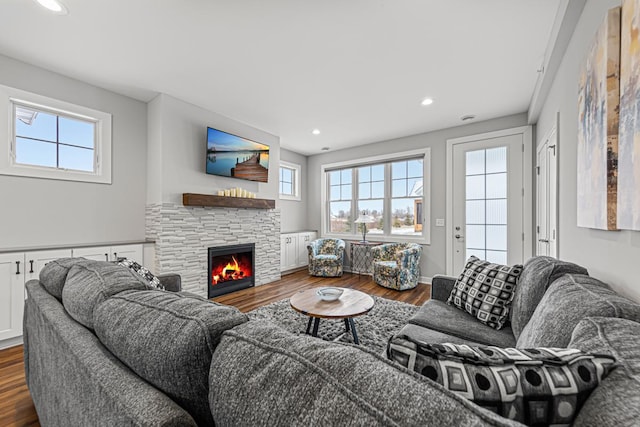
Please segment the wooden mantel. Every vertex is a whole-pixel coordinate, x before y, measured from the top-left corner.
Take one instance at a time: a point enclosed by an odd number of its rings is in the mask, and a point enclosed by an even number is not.
[[[219,207],[238,208],[263,209],[275,209],[275,200],[252,198],[228,197],[223,196],[187,193],[183,193],[183,206]]]

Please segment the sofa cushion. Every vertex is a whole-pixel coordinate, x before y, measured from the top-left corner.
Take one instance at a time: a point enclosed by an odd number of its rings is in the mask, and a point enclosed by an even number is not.
[[[548,347],[567,347],[570,341],[572,333],[575,327],[583,318],[597,316],[624,318],[640,322],[640,306],[610,289],[606,284],[594,278],[583,275],[564,275],[553,283],[544,295],[530,320],[523,330],[517,342],[517,348]]]
[[[90,329],[94,329],[94,310],[97,305],[113,295],[126,290],[146,290],[150,287],[142,278],[125,267],[113,263],[93,261],[89,263],[78,263],[73,265],[68,272],[65,284],[62,290],[62,302],[68,313],[77,321]]]
[[[428,300],[409,321],[409,323],[444,333],[461,339],[478,343],[485,345],[493,345],[503,347],[511,347],[515,346],[516,340],[509,326],[497,330],[477,321],[477,319],[467,313],[438,300]]]
[[[611,355],[616,357],[619,367],[612,372],[588,398],[575,421],[574,426],[579,427],[624,426],[637,425],[640,419],[640,348],[637,341],[640,336],[640,323],[624,319],[595,317],[581,320],[574,330],[569,346],[584,351]]]
[[[511,310],[511,322],[514,335],[517,339],[528,322],[547,289],[555,280],[565,274],[588,274],[586,269],[578,265],[568,262],[558,260],[554,258],[541,256],[531,258],[524,263],[524,268],[514,294]]]
[[[546,348],[522,350],[511,348],[487,347],[475,347],[451,344],[436,344],[416,342],[416,351],[409,357],[404,358],[406,367],[419,373],[470,400],[505,417],[530,425],[569,425],[588,396],[615,365],[615,358],[606,356],[594,356],[575,349],[558,349]],[[389,354],[393,357],[394,348],[389,345]]]
[[[480,346],[484,344],[472,341],[467,339],[458,337],[424,327],[409,323],[404,326],[387,341],[394,345],[405,346],[415,349],[415,345],[405,337],[410,337],[412,341],[416,341],[432,343],[447,343],[464,344],[472,346]]]
[[[199,425],[212,425],[212,420],[208,402],[208,376],[212,355],[224,331],[247,321],[247,317],[234,307],[217,304],[191,294],[157,291],[132,291],[120,293],[101,303],[95,310],[96,333],[103,344],[126,365],[147,381],[163,391],[190,413]],[[245,378],[238,370],[235,375]]]
[[[364,426],[378,426],[435,425],[442,426],[517,425],[477,406],[423,377],[404,369],[380,356],[358,346],[324,341],[309,336],[291,334],[271,323],[251,321],[224,333],[221,341],[213,356],[210,374],[209,402],[216,425],[332,426],[337,425]],[[245,371],[248,375],[237,375]]]
[[[72,266],[78,264],[86,264],[95,262],[80,257],[78,258],[62,258],[48,262],[41,270],[39,275],[39,279],[45,289],[56,298],[61,301],[62,299],[62,291],[67,278],[68,273]]]
[[[139,264],[138,262],[125,258],[120,260],[119,260],[118,264],[128,268],[132,271],[137,274],[146,281],[151,288],[164,290],[165,289],[159,278],[152,273],[145,267]]]
[[[495,329],[501,329],[508,319],[510,306],[519,277],[524,266],[518,264],[510,267],[481,260],[472,255],[468,260],[463,271],[457,279],[448,301],[448,303],[474,316],[481,322]]]

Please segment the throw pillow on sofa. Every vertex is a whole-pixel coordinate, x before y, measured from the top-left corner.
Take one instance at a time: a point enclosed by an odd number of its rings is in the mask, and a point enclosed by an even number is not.
[[[158,278],[145,267],[144,267],[134,260],[130,260],[125,258],[119,260],[118,264],[122,266],[126,267],[137,274],[145,280],[146,280],[151,288],[164,290],[165,289]]]
[[[472,255],[468,260],[463,271],[456,281],[447,302],[477,318],[481,322],[496,329],[501,329],[508,319],[510,306],[519,277],[524,267],[518,264],[511,267],[481,260]]]
[[[569,425],[578,413],[582,405],[589,395],[616,365],[613,357],[587,354],[575,349],[550,348],[524,349],[489,347],[471,347],[466,345],[421,343],[413,340],[414,347],[388,345],[388,357],[408,368],[429,378],[450,390],[506,418],[518,421],[528,425]]]

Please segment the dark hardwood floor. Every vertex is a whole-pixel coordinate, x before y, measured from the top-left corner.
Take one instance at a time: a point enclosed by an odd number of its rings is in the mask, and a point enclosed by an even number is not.
[[[289,297],[296,292],[314,287],[329,286],[336,286],[360,290],[369,294],[413,304],[420,305],[430,298],[431,285],[419,284],[417,288],[401,292],[383,288],[375,284],[369,276],[360,276],[346,273],[340,278],[321,278],[308,276],[306,269],[283,276],[279,281],[257,287],[242,290],[215,298],[217,302],[235,306],[242,311],[246,312],[270,303]],[[25,382],[22,346],[18,346],[0,351],[0,426],[39,426],[38,418]]]

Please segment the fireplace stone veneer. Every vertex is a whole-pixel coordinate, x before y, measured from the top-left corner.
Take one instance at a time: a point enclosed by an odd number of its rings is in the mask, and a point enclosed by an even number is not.
[[[172,203],[148,204],[146,210],[146,238],[155,241],[155,261],[154,265],[156,274],[177,273],[182,276],[182,289],[207,298],[208,276],[208,262],[207,249],[211,247],[255,243],[254,276],[256,286],[272,282],[280,279],[280,209],[260,209],[187,207]]]

